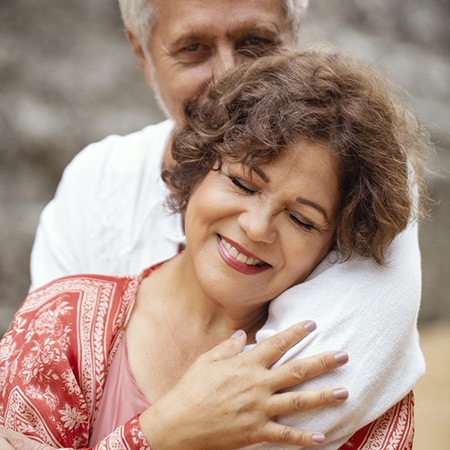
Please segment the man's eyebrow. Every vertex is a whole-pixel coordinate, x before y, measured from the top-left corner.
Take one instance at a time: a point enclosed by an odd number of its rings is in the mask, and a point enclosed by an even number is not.
[[[184,46],[189,45],[193,43],[196,43],[201,40],[204,39],[204,35],[198,34],[190,34],[188,35],[184,35],[172,42],[171,46],[174,47]]]
[[[240,32],[240,34],[242,34],[246,36],[250,36],[254,35],[256,36],[270,38],[275,39],[279,37],[279,33],[275,28],[274,30],[266,28],[260,27],[262,28],[258,28],[246,29]]]
[[[315,202],[311,200],[303,198],[304,197],[297,197],[296,200],[297,203],[312,207],[313,208],[320,212],[324,217],[327,222],[329,222],[328,216],[326,210],[322,206]]]
[[[250,28],[245,21],[244,23],[240,24],[235,31],[231,32],[231,35],[235,35],[256,36],[263,38],[272,39],[277,41],[279,37],[279,31],[277,27],[259,26],[257,25]],[[208,32],[195,32],[191,34],[187,29],[181,36],[171,43],[171,46],[183,46],[198,42],[209,38]]]

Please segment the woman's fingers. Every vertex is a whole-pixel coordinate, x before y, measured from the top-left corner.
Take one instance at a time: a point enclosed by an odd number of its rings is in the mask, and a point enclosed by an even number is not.
[[[332,405],[344,402],[348,397],[349,394],[347,389],[340,387],[336,388],[328,388],[304,391],[292,392],[287,392],[273,395],[267,403],[267,409],[269,414],[272,418],[279,415],[286,415],[313,409],[320,407]]]
[[[312,321],[306,321],[301,323],[294,325],[287,329],[274,335],[255,346],[249,353],[250,353],[257,358],[268,368],[274,364],[279,359],[291,348],[303,339],[310,333],[316,329],[316,324]]]
[[[288,388],[343,365],[348,361],[348,356],[346,352],[340,351],[331,351],[300,359],[281,365],[281,366],[271,370],[270,377],[271,385],[274,391],[279,391]]]
[[[197,359],[173,388],[155,402],[139,418],[142,430],[152,448],[176,449],[181,448],[226,450],[260,442],[284,443],[300,446],[317,446],[323,443],[324,436],[318,432],[294,429],[274,422],[276,416],[342,402],[347,394],[344,388],[285,393],[278,393],[281,389],[293,386],[307,379],[343,364],[347,357],[344,352],[332,352],[291,362],[274,369],[269,369],[285,352],[315,329],[315,323],[308,321],[294,326],[262,342],[249,351],[242,353],[247,337],[244,332],[238,332]]]
[[[318,446],[324,443],[325,437],[322,433],[314,431],[297,429],[280,424],[272,421],[266,424],[262,437],[262,441],[290,445],[313,447]]]
[[[222,342],[209,351],[202,356],[209,358],[212,362],[230,358],[238,354],[243,350],[246,343],[247,335],[243,330],[238,330],[228,339]]]
[[[3,437],[0,437],[0,450],[15,450],[13,446],[8,443]]]

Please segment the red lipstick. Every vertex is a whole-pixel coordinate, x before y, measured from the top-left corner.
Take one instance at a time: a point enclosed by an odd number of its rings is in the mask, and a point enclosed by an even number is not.
[[[233,257],[225,247],[222,241],[222,237],[217,234],[218,249],[221,256],[227,265],[241,273],[248,275],[254,275],[263,272],[271,267],[271,265],[266,263],[263,260],[263,265],[257,266],[251,266],[244,263],[240,261]],[[261,261],[258,257],[248,251],[244,249],[238,244],[231,240],[227,238],[223,238],[239,252],[249,258],[253,258],[257,259]]]

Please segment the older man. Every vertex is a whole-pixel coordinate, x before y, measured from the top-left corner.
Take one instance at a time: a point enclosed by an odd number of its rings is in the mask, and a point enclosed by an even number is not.
[[[36,287],[63,275],[78,273],[97,273],[119,275],[138,272],[154,263],[173,256],[184,243],[181,217],[167,213],[164,202],[168,192],[160,177],[161,161],[170,157],[170,137],[174,124],[180,120],[182,101],[204,91],[208,84],[236,65],[268,53],[294,46],[308,0],[119,0],[127,36],[149,84],[170,119],[126,136],[111,136],[84,149],[66,169],[54,198],[42,213],[31,260],[32,287]],[[309,281],[293,288],[272,302],[268,320],[257,336],[257,342],[301,319],[315,319],[319,326],[317,334],[302,351],[302,355],[316,354],[330,348],[345,348],[351,355],[350,363],[337,373],[306,383],[305,387],[332,385],[348,385],[351,395],[349,401],[337,408],[327,408],[313,414],[287,419],[289,423],[311,429],[321,429],[327,432],[327,449],[338,448],[355,431],[377,418],[408,393],[423,373],[424,366],[417,338],[416,321],[420,300],[420,261],[416,226],[411,225],[392,245],[390,263],[383,270],[364,258],[354,258],[341,265],[325,260]],[[409,428],[400,426],[400,449]],[[354,315],[365,319],[355,325]],[[386,421],[385,433],[393,422]]]
[[[82,272],[112,274],[136,273],[144,267],[173,255],[184,240],[178,217],[167,216],[162,207],[167,190],[159,178],[162,156],[170,156],[168,141],[175,121],[179,120],[183,101],[202,92],[211,81],[220,77],[226,70],[262,55],[295,45],[301,18],[306,8],[307,0],[120,0],[126,33],[135,54],[144,71],[147,82],[153,90],[169,120],[124,137],[112,136],[88,147],[76,157],[66,170],[54,200],[47,207],[42,214],[33,251],[31,267],[32,287],[37,287],[59,276]]]

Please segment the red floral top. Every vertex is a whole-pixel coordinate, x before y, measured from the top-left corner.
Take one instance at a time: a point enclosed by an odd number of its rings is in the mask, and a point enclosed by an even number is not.
[[[0,344],[0,434],[17,449],[86,448],[98,411],[103,392],[107,372],[132,310],[142,279],[159,266],[154,266],[138,276],[126,277],[116,277],[92,275],[71,276],[59,279],[29,294],[16,315],[10,329],[4,336]],[[411,393],[382,417],[360,430],[341,448],[354,450],[385,449],[400,450],[412,448],[413,426],[413,403]],[[136,415],[95,446],[95,450],[106,449],[151,450],[139,426]]]
[[[12,326],[2,339],[0,349],[0,425],[57,448],[65,447],[78,448],[87,447],[89,438],[102,396],[107,370],[129,317],[143,276],[121,278],[102,276],[64,277],[39,289],[29,295],[15,316]],[[140,429],[138,421],[135,416],[97,445],[95,449],[125,448],[134,450],[150,449]]]

